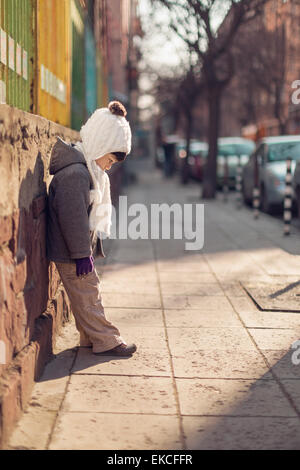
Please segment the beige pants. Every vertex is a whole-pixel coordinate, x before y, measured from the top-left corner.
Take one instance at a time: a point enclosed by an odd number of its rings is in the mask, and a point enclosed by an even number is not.
[[[103,306],[101,301],[100,286],[100,281],[96,270],[86,275],[78,277],[76,274],[76,263],[63,263],[55,262],[63,284],[69,298],[73,314],[74,314],[76,326],[80,334],[80,346],[92,346],[94,352],[103,352],[113,348],[122,343],[127,344],[122,338],[118,329],[110,322],[106,319]]]

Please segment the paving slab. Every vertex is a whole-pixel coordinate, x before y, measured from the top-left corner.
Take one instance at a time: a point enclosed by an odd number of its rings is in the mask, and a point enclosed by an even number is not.
[[[28,406],[21,419],[17,424],[11,436],[6,450],[44,450],[47,448],[47,444],[50,438],[56,418],[57,413],[55,411],[51,411],[37,407],[32,405],[33,406]]]
[[[114,253],[107,262],[111,266],[115,264],[119,265],[120,264],[127,264],[128,266],[137,267],[142,266],[146,264],[154,262],[154,258],[153,254],[146,255],[148,254],[141,252],[139,253],[135,253],[135,255],[131,255],[130,253],[116,254]]]
[[[115,324],[119,325],[132,326],[138,326],[159,327],[164,328],[162,310],[158,309],[144,308],[113,308],[109,307],[105,309],[106,317]]]
[[[133,294],[137,293],[138,294],[149,294],[159,296],[159,286],[157,281],[150,281],[145,282],[144,280],[138,281],[140,280],[134,280],[134,282],[131,282],[126,279],[121,279],[108,280],[104,279],[100,281],[101,293]]]
[[[127,343],[135,343],[137,346],[139,352],[161,351],[168,355],[166,336],[165,332],[163,328],[156,327],[142,326],[129,326],[124,323],[119,328],[122,336]]]
[[[178,244],[174,244],[174,240],[169,240],[166,245],[154,245],[154,249],[155,257],[161,260],[165,261],[169,260],[170,261],[175,261],[178,259],[188,261],[193,258],[195,254],[202,254],[202,252],[197,251],[187,250],[185,246],[185,242]]]
[[[171,295],[163,294],[163,303],[165,309],[193,309],[214,310],[233,311],[233,308],[229,301],[226,297],[222,296],[207,296],[185,295]]]
[[[135,354],[129,358],[116,358],[93,355],[90,348],[80,348],[77,355],[75,363],[72,370],[72,374],[98,374],[103,375],[108,374],[112,375],[141,376],[164,376],[171,377],[172,375],[169,357],[167,355],[165,351],[157,349],[154,352],[142,350]]]
[[[248,350],[256,350],[254,343],[251,340],[244,328],[240,327],[222,327],[216,328],[210,327],[196,328],[176,328],[168,327],[168,336],[170,348],[172,355],[177,355],[185,352],[187,354],[192,351],[207,350],[231,350],[235,351]]]
[[[240,311],[239,315],[241,319],[247,328],[287,328],[285,327],[299,329],[300,325],[300,314],[296,313],[284,312],[255,311]]]
[[[157,274],[154,268],[152,269],[143,269],[139,266],[136,270],[134,266],[124,265],[118,269],[114,269],[114,265],[108,265],[104,268],[97,268],[98,276],[99,274],[100,281],[118,282],[122,279],[127,279],[128,283],[132,283],[136,280],[142,279],[146,284],[147,282],[156,283],[157,281]]]
[[[106,265],[99,265],[95,264],[97,271],[101,277],[108,279],[116,278],[119,279],[123,277],[127,279],[131,278],[138,279],[152,279],[155,281],[157,277],[156,271],[154,263],[142,263],[138,265],[133,265],[130,263],[111,263]]]
[[[292,329],[281,329],[277,328],[271,329],[259,328],[255,329],[250,327],[248,330],[255,341],[260,350],[286,350],[287,353],[291,348],[292,343],[300,339],[300,331]]]
[[[244,298],[248,296],[247,295],[244,290],[241,284],[237,282],[230,282],[232,283],[226,282],[222,282],[224,283],[220,283],[222,289],[225,295],[231,298],[232,297],[240,297]]]
[[[195,273],[199,272],[206,273],[212,272],[207,263],[202,256],[197,260],[189,258],[189,260],[184,259],[168,260],[163,260],[159,259],[156,264],[159,271],[186,272]]]
[[[252,281],[257,282],[272,283],[273,281],[273,276],[267,275],[269,274],[264,274],[255,272],[243,271],[244,272],[239,272],[238,274],[234,272],[215,272],[214,275],[217,280],[223,284],[223,283],[246,282]]]
[[[271,283],[281,283],[285,282],[288,283],[292,283],[296,282],[300,280],[300,276],[299,274],[293,275],[288,275],[284,274],[283,276],[280,272],[271,276]]]
[[[279,273],[289,275],[299,275],[299,256],[293,255],[280,248],[271,246],[262,250],[260,249],[252,251],[252,258],[263,268],[266,273],[271,275]]]
[[[144,256],[146,258],[152,258],[154,254],[154,250],[153,245],[150,239],[149,240],[145,239],[133,240],[130,239],[124,240],[125,239],[115,240],[115,241],[105,260],[109,262],[116,257],[118,260],[118,256],[129,256],[132,260],[136,257]],[[140,243],[134,243],[138,241]]]
[[[103,302],[104,308],[111,307],[142,308],[162,308],[160,299],[157,295],[151,294],[143,294],[137,293],[133,294],[121,293],[104,293],[101,295]]]
[[[245,274],[248,275],[262,275],[266,274],[262,267],[255,263],[251,257],[246,253],[243,252],[243,250],[230,250],[232,251],[227,251],[215,253],[206,253],[205,256],[213,272],[217,274],[218,273],[224,274],[233,273],[237,276]]]
[[[253,302],[248,296],[243,297],[231,296],[230,293],[227,297],[232,307],[238,314],[251,312],[255,312],[259,311],[257,307]]]
[[[244,416],[260,416],[287,417],[298,416],[279,387],[276,381],[272,380],[250,380],[230,379],[176,379],[178,390],[180,407],[182,415],[209,415]]]
[[[194,351],[187,354],[177,355],[172,355],[172,359],[175,377],[196,378],[217,378],[240,379],[272,379],[273,377],[268,366],[260,353],[254,350],[233,350],[229,349],[219,350],[208,350],[204,350]]]
[[[264,246],[266,239],[271,246],[279,246],[284,250],[293,254],[299,254],[299,230],[291,226],[291,232],[289,237],[283,236],[283,221],[270,216],[269,214],[260,213],[258,219],[254,219],[252,210],[244,206],[243,210],[237,211],[234,208],[232,204],[228,204],[227,207],[219,205],[220,210],[217,217],[215,213],[215,220],[218,220],[220,216],[226,217],[221,221],[223,222],[228,218],[229,226],[235,220],[234,229],[231,233],[232,235],[236,232],[238,227],[243,226],[247,227],[247,233],[243,229],[243,236],[238,236],[239,240],[245,239],[249,245],[249,241],[247,234],[251,232],[254,233],[256,238],[261,240],[259,246]],[[218,208],[218,202],[217,203],[215,207]]]
[[[43,408],[47,410],[57,411],[59,408],[64,397],[69,376],[68,374],[63,377],[59,378],[50,377],[52,379],[40,381],[35,384],[29,405]],[[60,375],[60,371],[57,371],[57,374]]]
[[[187,448],[193,450],[300,450],[300,422],[298,418],[272,417],[205,417],[183,417],[183,426],[186,437],[187,444]]]
[[[62,410],[66,412],[74,411],[102,413],[147,413],[176,415],[176,404],[172,379],[167,377],[148,377],[88,375],[74,374],[71,377],[68,387],[68,392],[63,403]]]
[[[271,367],[273,372],[278,379],[300,379],[300,364],[293,364],[293,354],[295,351],[293,348],[288,351],[284,350],[263,350],[262,352],[268,363]],[[299,352],[297,357],[299,358]]]
[[[75,349],[68,349],[57,354],[52,361],[47,364],[41,377],[34,385],[29,405],[42,408],[49,411],[49,410],[56,411],[59,409],[64,396],[72,365],[75,357],[76,351]]]
[[[129,238],[126,240],[117,240],[119,239],[112,240],[112,247],[111,251],[124,250],[131,250],[129,249],[138,250],[147,250],[151,251],[152,249],[152,241],[150,240],[136,239],[138,240],[132,240]],[[104,243],[106,243],[106,239],[105,241],[104,239]],[[107,241],[110,241],[109,238]]]
[[[167,327],[189,328],[216,327],[242,327],[242,324],[236,314],[232,311],[218,311],[198,309],[164,309]]]
[[[147,253],[153,253],[153,246],[150,239],[142,239],[140,238],[136,240],[130,238],[129,234],[127,239],[117,239],[113,240],[112,246],[107,257],[109,260],[114,253],[135,253],[133,252],[149,254]],[[126,223],[126,220],[123,221]],[[118,232],[117,235],[118,237]]]
[[[206,283],[202,285],[198,283],[191,283],[185,284],[178,282],[161,282],[161,290],[163,295],[185,295],[214,296],[223,296],[225,295],[222,289],[218,283]]]
[[[70,413],[62,413],[59,418],[58,423],[54,431],[51,443],[49,447],[50,450],[131,450],[182,449],[178,418],[175,416],[170,416],[141,414],[87,413],[81,413],[74,412]]]
[[[200,284],[207,283],[213,283],[217,280],[213,273],[206,273],[208,272],[202,273],[194,272],[191,274],[188,272],[183,272],[161,271],[157,274],[159,278],[162,283],[173,282],[178,282],[182,284],[195,283],[195,282]]]
[[[116,254],[119,255],[128,254],[133,256],[143,254],[146,256],[153,255],[154,251],[153,246],[151,240],[121,240],[114,243],[113,248],[108,256],[108,260],[110,260],[112,256]]]
[[[280,381],[284,388],[286,392],[287,392],[299,414],[300,414],[300,380],[298,379],[281,379]]]

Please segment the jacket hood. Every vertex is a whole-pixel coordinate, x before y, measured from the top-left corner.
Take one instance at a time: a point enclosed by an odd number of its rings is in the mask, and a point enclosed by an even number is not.
[[[82,163],[87,167],[85,158],[83,154],[74,147],[74,144],[69,144],[61,139],[60,137],[57,137],[57,141],[54,145],[52,149],[50,160],[49,169],[50,174],[53,175],[62,169],[70,165],[77,163]]]

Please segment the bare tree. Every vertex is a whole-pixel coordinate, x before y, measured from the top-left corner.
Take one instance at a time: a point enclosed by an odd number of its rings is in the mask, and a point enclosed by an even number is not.
[[[188,160],[190,153],[190,145],[193,133],[194,114],[194,110],[197,103],[197,99],[203,90],[203,85],[200,80],[200,75],[199,70],[190,59],[188,68],[182,62],[180,69],[181,75],[174,73],[166,77],[158,77],[156,84],[155,96],[161,107],[164,113],[173,115],[174,129],[178,128],[180,122],[184,121],[184,128],[186,147],[186,157],[182,159],[180,171],[181,180],[182,184],[186,184],[189,178],[188,165]]]
[[[234,57],[232,53],[232,43],[242,25],[262,14],[263,7],[269,0],[178,0],[152,0],[153,5],[164,7],[169,11],[169,26],[186,44],[188,48],[196,53],[205,88],[209,112],[208,133],[209,152],[204,177],[202,197],[207,198],[214,198],[216,193],[217,145],[220,123],[220,107],[223,91],[229,83],[234,74]],[[221,32],[214,26],[214,20],[218,14],[226,17],[223,23]]]
[[[185,125],[186,157],[182,160],[181,173],[181,184],[187,184],[189,177],[189,170],[188,163],[190,152],[190,146],[193,133],[194,115],[194,110],[197,103],[197,99],[203,91],[203,84],[200,80],[199,72],[194,65],[190,64],[190,68],[179,84],[178,92],[176,100],[179,112],[179,116],[183,116],[185,123]]]
[[[177,97],[180,84],[182,77],[170,70],[168,75],[157,75],[152,93],[155,100],[159,105],[160,113],[159,120],[168,117],[172,118],[173,125],[172,128],[175,132],[179,118],[179,110],[177,100],[174,96]]]

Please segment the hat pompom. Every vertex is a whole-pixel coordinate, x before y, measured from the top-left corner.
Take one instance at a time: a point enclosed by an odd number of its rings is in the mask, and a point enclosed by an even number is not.
[[[127,114],[127,112],[123,104],[118,101],[113,101],[108,104],[108,108],[111,113],[118,116],[125,117]]]

